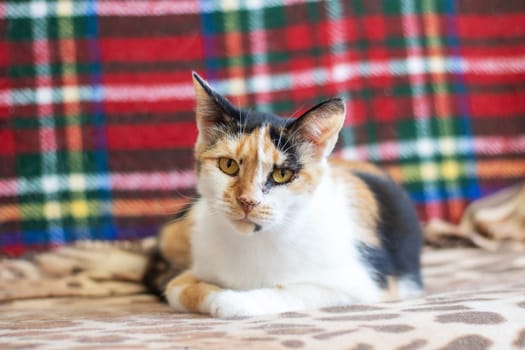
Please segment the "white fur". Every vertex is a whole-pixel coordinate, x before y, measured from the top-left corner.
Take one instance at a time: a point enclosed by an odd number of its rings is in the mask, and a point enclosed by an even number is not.
[[[171,307],[176,310],[182,312],[186,312],[188,311],[180,301],[179,297],[181,292],[183,288],[179,287],[174,287],[166,291],[165,295],[168,302]]]
[[[257,153],[259,157],[261,157],[265,155],[264,148],[267,141],[265,137],[266,129],[267,126],[263,126],[260,128],[259,135],[257,145]],[[257,181],[262,181],[265,174],[262,172],[264,171],[263,166],[263,162],[261,161],[257,164],[257,168],[256,171],[257,175],[256,179],[253,180]]]
[[[412,278],[404,276],[399,279],[398,283],[399,293],[399,297],[402,299],[406,299],[415,298],[421,296],[423,292],[422,286],[415,282]]]
[[[202,311],[222,317],[251,315],[363,302],[379,301],[381,292],[371,278],[371,274],[360,260],[356,247],[356,239],[363,228],[352,205],[346,196],[348,183],[341,183],[331,176],[329,167],[325,162],[326,171],[318,187],[311,194],[292,195],[284,188],[276,187],[267,200],[277,207],[273,221],[265,225],[261,231],[246,235],[239,234],[225,216],[220,214],[214,202],[226,185],[227,177],[218,175],[200,177],[199,188],[204,198],[195,204],[195,217],[202,218],[196,222],[192,236],[192,273],[201,280],[216,284],[226,290],[211,294],[204,304]]]

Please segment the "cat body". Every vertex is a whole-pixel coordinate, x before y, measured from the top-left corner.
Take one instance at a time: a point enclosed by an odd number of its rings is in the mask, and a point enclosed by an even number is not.
[[[344,105],[341,99],[328,100],[314,107],[295,120],[282,118],[269,114],[243,111],[234,107],[194,73],[194,81],[197,97],[197,120],[199,135],[195,149],[198,199],[185,208],[176,219],[166,224],[160,233],[157,260],[165,260],[168,270],[177,272],[170,281],[153,267],[145,278],[150,286],[166,285],[164,294],[170,305],[177,310],[205,313],[220,317],[248,316],[296,310],[407,298],[420,294],[422,290],[419,259],[421,242],[421,233],[415,212],[406,194],[383,172],[370,164],[328,159],[344,121]],[[160,266],[158,261],[152,261],[150,267]]]

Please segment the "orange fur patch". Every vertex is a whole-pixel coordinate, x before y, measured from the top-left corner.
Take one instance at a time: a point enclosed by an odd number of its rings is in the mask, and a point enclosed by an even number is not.
[[[221,289],[217,286],[200,281],[188,272],[187,272],[180,275],[169,282],[166,288],[166,292],[168,295],[173,288],[180,288],[179,301],[188,311],[196,312],[200,312],[202,304],[210,294]]]
[[[379,216],[379,207],[373,193],[363,181],[351,173],[357,169],[369,169],[374,172],[379,171],[382,176],[386,176],[381,170],[372,165],[366,165],[366,163],[331,161],[330,163],[334,172],[334,176],[349,184],[347,194],[351,202],[359,201],[359,205],[355,209],[359,212],[359,216],[363,223],[366,229],[364,236],[360,237],[361,241],[370,246],[380,246],[380,239],[377,230],[377,220]]]
[[[191,254],[190,235],[192,227],[194,223],[193,212],[191,211],[181,219],[167,223],[161,230],[160,234],[159,245],[162,254],[172,265],[182,269],[188,268],[191,262]]]
[[[199,283],[199,280],[194,277],[194,276],[187,272],[185,272],[172,279],[168,284],[166,288],[168,289],[185,286],[185,285],[189,285]]]

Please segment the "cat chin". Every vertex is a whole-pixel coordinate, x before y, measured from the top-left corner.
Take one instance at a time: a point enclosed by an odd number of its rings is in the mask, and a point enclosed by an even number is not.
[[[232,224],[237,232],[242,235],[247,235],[245,236],[251,235],[261,230],[262,228],[261,226],[249,220],[244,219],[242,220],[231,220]]]

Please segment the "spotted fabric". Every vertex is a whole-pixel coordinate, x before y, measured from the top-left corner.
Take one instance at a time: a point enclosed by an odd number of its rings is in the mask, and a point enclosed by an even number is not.
[[[0,349],[32,348],[37,349],[69,348],[77,350],[99,348],[144,349],[148,348],[171,349],[348,349],[361,350],[384,349],[414,350],[421,349],[525,349],[525,258],[520,253],[490,253],[474,249],[426,250],[423,255],[423,268],[428,290],[426,297],[400,302],[329,308],[239,319],[213,319],[206,316],[174,313],[169,307],[151,296],[143,294],[101,298],[54,298],[12,301],[0,304]]]
[[[146,295],[97,299],[49,299],[18,302],[0,306],[2,317],[0,321],[0,348],[5,349],[25,348],[44,349],[66,348],[71,349],[116,348],[129,349],[155,348],[170,349],[284,349],[288,348],[367,349],[496,349],[525,348],[525,283],[500,290],[492,288],[435,294],[426,298],[398,303],[331,308],[314,311],[292,312],[274,316],[229,320],[219,320],[197,315],[175,314],[165,305]]]

